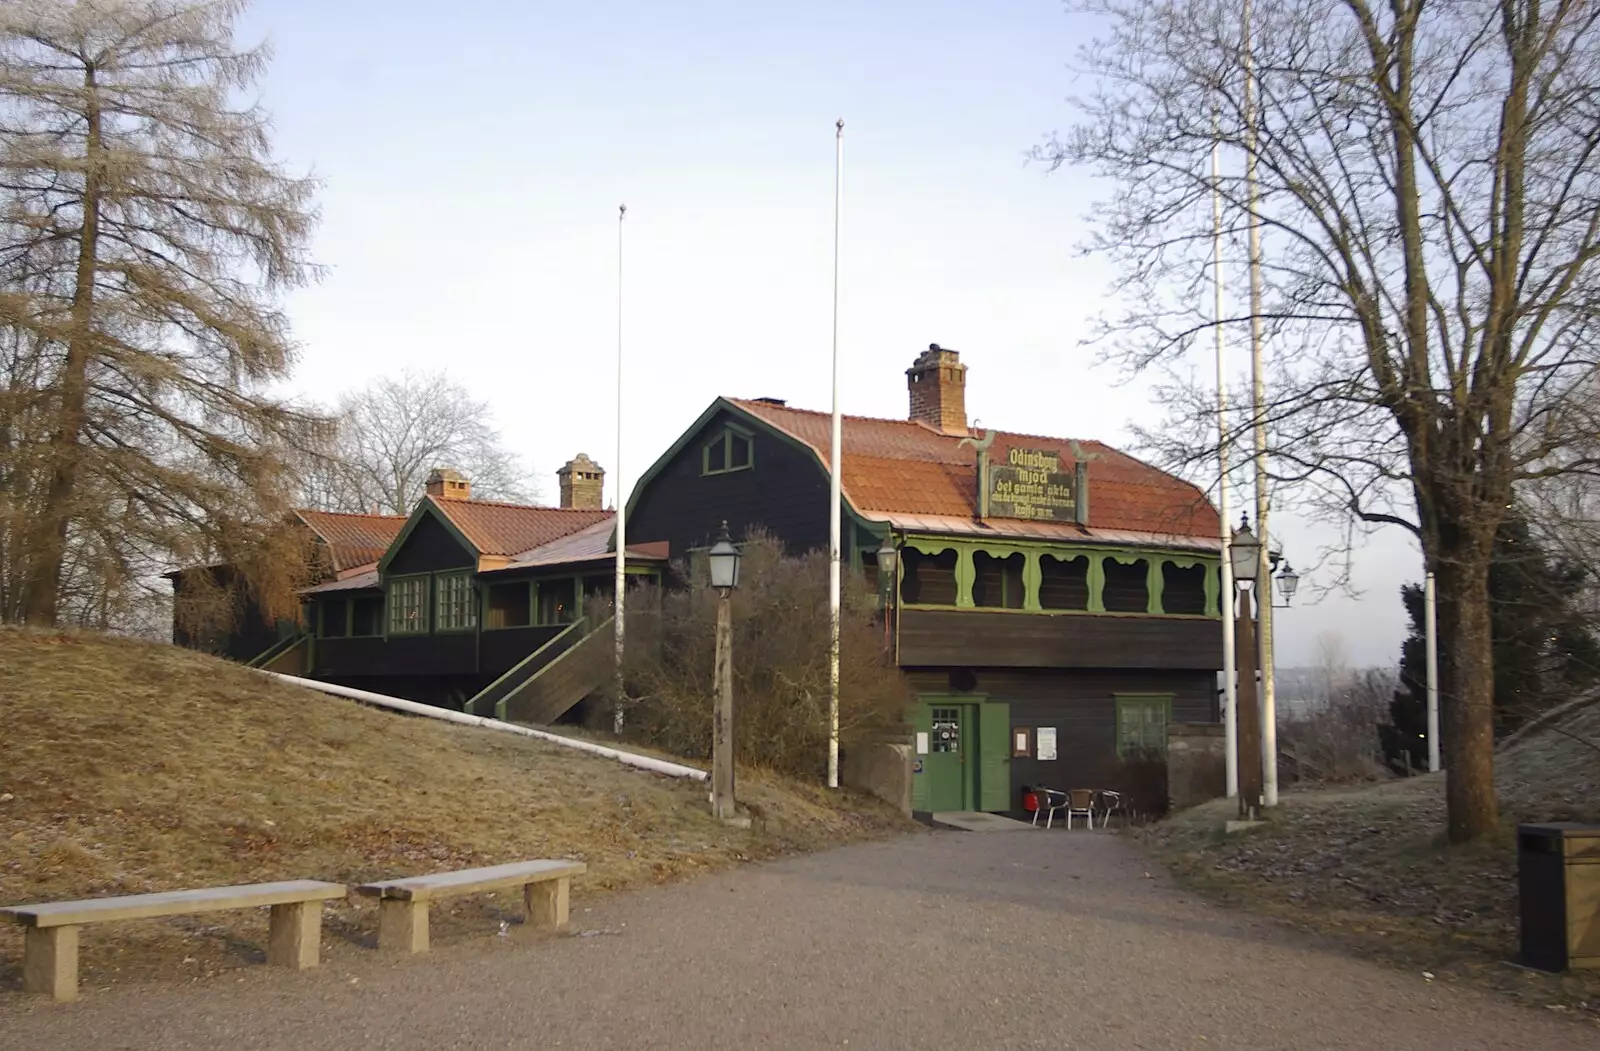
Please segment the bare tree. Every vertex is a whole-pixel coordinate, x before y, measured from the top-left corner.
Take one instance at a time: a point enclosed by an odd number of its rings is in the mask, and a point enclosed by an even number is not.
[[[266,114],[239,99],[265,68],[266,49],[237,50],[232,39],[238,0],[15,0],[0,7],[0,387],[5,423],[0,426],[0,616],[54,624],[67,606],[78,621],[155,567],[212,559],[233,563],[268,613],[293,612],[293,579],[274,547],[292,488],[286,451],[315,442],[321,420],[267,393],[290,369],[293,350],[276,296],[314,276],[304,252],[314,221],[313,182],[288,175],[271,157]]]
[[[1589,415],[1574,395],[1594,378],[1600,242],[1600,35],[1600,5],[1576,0],[1389,0],[1261,0],[1247,51],[1238,0],[1089,0],[1108,28],[1082,55],[1095,87],[1081,102],[1083,123],[1039,152],[1053,162],[1090,165],[1116,182],[1116,190],[1097,212],[1093,246],[1120,263],[1123,312],[1105,319],[1109,354],[1131,369],[1174,366],[1172,427],[1148,437],[1171,463],[1203,463],[1215,421],[1213,395],[1176,375],[1191,344],[1210,327],[1201,293],[1210,249],[1210,152],[1215,141],[1235,159],[1220,182],[1235,256],[1249,201],[1237,158],[1255,141],[1264,227],[1271,390],[1266,412],[1278,492],[1333,506],[1360,525],[1393,524],[1414,533],[1439,581],[1442,635],[1450,640],[1443,680],[1449,835],[1463,841],[1496,829],[1488,575],[1492,542],[1519,481],[1596,468],[1571,442]],[[1260,76],[1252,113],[1244,89],[1247,52]]]
[[[504,446],[488,406],[443,373],[406,373],[398,378],[384,378],[341,400],[336,413],[338,431],[329,449],[313,459],[302,480],[303,499],[313,507],[331,511],[408,514],[422,497],[427,476],[434,468],[450,467],[471,479],[474,498],[529,503],[536,498],[539,488],[529,480],[519,457]]]

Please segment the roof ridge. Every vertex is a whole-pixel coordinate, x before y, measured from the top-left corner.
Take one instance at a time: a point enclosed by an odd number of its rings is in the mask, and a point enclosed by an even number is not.
[[[591,508],[573,508],[556,506],[512,503],[508,502],[476,499],[460,500],[435,498],[429,494],[426,498],[443,507],[460,504],[481,507],[493,507],[520,510],[559,512],[563,513],[614,514],[614,510]]]
[[[1126,455],[1122,450],[1099,439],[1082,439],[1060,436],[1043,435],[995,428],[978,428],[969,427],[968,432],[992,431],[994,434],[1033,439],[1046,442],[1076,442],[1080,445],[1093,445]],[[959,439],[964,436],[942,431],[920,420],[890,418],[841,413],[841,419],[890,424],[920,429],[933,436]],[[772,410],[818,416],[832,416],[829,412],[761,401],[757,399],[730,398],[726,399],[742,408],[754,405],[768,412]]]
[[[410,515],[398,515],[376,512],[345,512],[331,511],[313,508],[293,508],[295,514],[313,514],[347,518],[374,518],[396,520],[406,520]]]

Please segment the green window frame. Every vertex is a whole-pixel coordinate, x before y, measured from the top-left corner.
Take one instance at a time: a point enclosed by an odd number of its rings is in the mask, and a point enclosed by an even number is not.
[[[478,621],[477,603],[472,572],[462,572],[437,575],[434,586],[436,631],[445,632],[475,631]]]
[[[723,426],[720,433],[705,444],[702,449],[702,475],[726,474],[749,469],[754,467],[754,443],[752,433],[731,425]]]
[[[430,579],[427,575],[392,578],[388,583],[388,632],[393,635],[417,635],[430,633],[429,619]]]
[[[1116,746],[1119,759],[1135,754],[1153,752],[1164,756],[1166,752],[1167,728],[1171,720],[1171,711],[1174,694],[1116,694],[1115,698],[1116,710]]]

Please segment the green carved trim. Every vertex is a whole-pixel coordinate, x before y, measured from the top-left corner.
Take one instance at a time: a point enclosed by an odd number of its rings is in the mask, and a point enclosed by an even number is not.
[[[1024,587],[1024,599],[1023,610],[1029,612],[1043,612],[1040,600],[1042,581],[1042,572],[1040,562],[1041,553],[1037,551],[1023,551],[1024,563],[1022,578]]]
[[[1163,613],[1164,568],[1165,560],[1158,558],[1150,558],[1147,564],[1147,612],[1154,615]]]
[[[1204,580],[1206,616],[1214,618],[1220,618],[1220,580],[1219,573],[1220,565],[1206,565]]]
[[[1104,565],[1105,555],[1100,553],[1089,553],[1088,580],[1088,613],[1105,614],[1106,610],[1104,603],[1105,575]]]
[[[974,548],[969,545],[957,546],[957,562],[955,570],[955,580],[957,588],[957,608],[975,608],[973,596],[973,586],[975,579]]]

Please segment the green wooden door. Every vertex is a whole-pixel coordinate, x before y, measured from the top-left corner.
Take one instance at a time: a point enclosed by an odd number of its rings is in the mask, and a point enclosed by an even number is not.
[[[923,757],[923,771],[920,776],[926,779],[926,796],[929,810],[935,812],[968,810],[971,806],[968,786],[971,780],[969,753],[972,743],[969,738],[973,728],[967,705],[939,703],[932,703],[927,708],[930,731],[929,750]]]
[[[976,753],[978,757],[979,810],[987,812],[1011,810],[1011,729],[1008,703],[989,701],[978,706]]]

